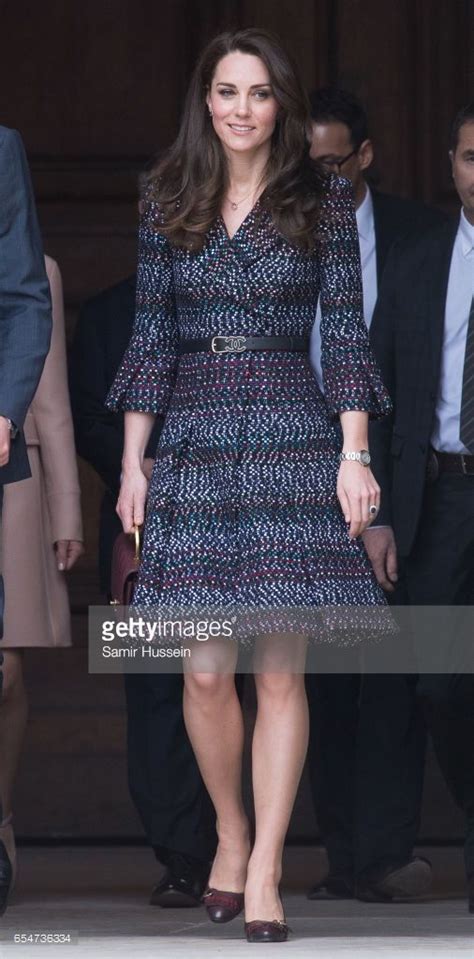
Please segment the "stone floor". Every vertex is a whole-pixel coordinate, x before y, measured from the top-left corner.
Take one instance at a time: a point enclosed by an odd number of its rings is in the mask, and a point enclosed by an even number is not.
[[[169,911],[147,905],[151,887],[158,877],[158,868],[145,847],[58,847],[27,847],[20,849],[20,871],[13,901],[0,922],[0,957],[15,955],[21,957],[63,956],[75,959],[119,959],[125,957],[179,959],[219,956],[229,959],[248,953],[249,946],[244,939],[242,916],[223,928],[210,925],[202,908]],[[286,852],[283,891],[286,913],[293,932],[290,942],[272,946],[272,956],[313,957],[317,959],[347,959],[407,957],[455,957],[462,954],[474,958],[474,917],[467,914],[463,888],[461,851],[457,849],[420,850],[434,862],[434,889],[426,901],[385,905],[356,903],[320,903],[307,901],[304,891],[325,869],[321,850],[307,847],[290,847]],[[71,945],[41,943],[40,935],[67,932],[71,937]],[[14,942],[15,935],[36,937],[35,944]]]

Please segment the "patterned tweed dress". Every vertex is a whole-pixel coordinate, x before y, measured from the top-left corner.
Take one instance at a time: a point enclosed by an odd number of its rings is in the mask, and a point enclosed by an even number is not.
[[[361,540],[349,541],[347,526],[335,492],[342,438],[338,415],[341,411],[362,410],[377,418],[390,411],[390,402],[371,353],[363,317],[358,237],[350,183],[332,176],[325,194],[316,250],[310,253],[296,249],[276,231],[270,215],[258,201],[231,240],[220,216],[210,230],[201,253],[193,253],[172,246],[156,229],[157,211],[150,203],[141,220],[137,290],[137,311],[132,338],[107,400],[109,408],[166,414],[149,489],[142,559],[135,597],[136,606],[254,608],[385,605],[384,596],[375,579]],[[322,364],[326,396],[322,396],[306,353],[274,351],[215,354],[207,352],[177,356],[177,340],[223,334],[310,335],[319,295],[322,309]]]

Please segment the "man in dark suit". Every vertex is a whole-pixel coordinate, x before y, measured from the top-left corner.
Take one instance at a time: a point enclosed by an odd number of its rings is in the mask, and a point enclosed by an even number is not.
[[[20,431],[38,383],[49,346],[51,330],[51,305],[28,167],[21,139],[17,132],[0,126],[0,639],[3,631],[3,582],[1,576],[1,509],[4,485],[31,476],[25,443]],[[0,766],[0,915],[4,912],[13,882],[14,864],[14,845],[11,824],[11,811],[2,807],[3,779]],[[0,651],[0,697],[2,686],[2,655]],[[0,741],[0,764],[3,750]]]
[[[403,675],[361,675],[356,661],[353,673],[348,672],[346,653],[340,674],[307,675],[311,725],[308,767],[318,822],[329,860],[329,875],[309,892],[309,898],[348,898],[354,895],[368,901],[388,901],[425,892],[431,881],[430,863],[412,855],[419,822],[426,737],[422,714],[415,695],[416,677]],[[373,160],[374,152],[363,107],[350,93],[331,86],[311,95],[312,121],[311,155],[327,170],[350,179],[353,185],[361,256],[365,320],[369,328],[389,251],[394,242],[416,228],[428,227],[443,220],[442,215],[415,202],[381,193],[369,187],[365,178]],[[318,309],[311,344],[311,358],[321,388],[319,313]],[[396,602],[404,602],[399,590]]]
[[[128,766],[130,791],[147,836],[158,860],[166,866],[165,875],[153,891],[150,903],[164,906],[193,906],[198,904],[209,872],[209,862],[216,849],[215,814],[201,778],[185,728],[182,710],[183,683],[181,675],[152,673],[125,675],[128,727]],[[113,544],[122,527],[115,510],[119,490],[124,430],[124,414],[111,412],[103,405],[131,336],[135,307],[136,277],[132,276],[88,302],[80,313],[72,351],[71,374],[71,395],[78,453],[96,469],[106,487],[101,506],[99,545],[99,562],[101,591],[110,596],[110,576]],[[144,470],[150,476],[163,419],[157,418],[147,447]]]
[[[372,343],[394,403],[394,412],[385,423],[372,424],[370,437],[375,473],[382,489],[382,505],[376,527],[363,537],[378,579],[384,589],[391,590],[396,579],[403,581],[410,605],[450,607],[474,607],[474,101],[455,117],[450,154],[454,182],[462,205],[459,218],[420,236],[413,236],[392,250],[385,272],[371,332]],[[432,637],[433,654],[449,646],[460,662],[448,661],[446,673],[437,671],[424,659],[426,674],[420,676],[420,694],[442,772],[454,797],[466,816],[465,862],[468,881],[470,911],[474,913],[474,685],[471,627],[464,649],[456,632]]]

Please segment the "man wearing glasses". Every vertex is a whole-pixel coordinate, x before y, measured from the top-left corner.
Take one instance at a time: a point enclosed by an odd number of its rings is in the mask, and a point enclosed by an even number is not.
[[[416,698],[416,676],[392,675],[367,675],[363,680],[355,662],[354,673],[347,673],[347,657],[339,674],[307,675],[311,722],[309,773],[318,822],[329,859],[329,875],[309,892],[309,898],[351,898],[355,896],[366,901],[389,901],[425,893],[431,882],[431,864],[412,855],[419,824],[426,736],[424,725]],[[415,202],[379,192],[368,186],[365,178],[375,156],[364,109],[352,95],[333,86],[311,94],[312,134],[311,155],[328,171],[350,179],[353,186],[360,246],[365,320],[370,328],[379,286],[391,246],[408,233],[436,225],[445,217]],[[311,359],[319,385],[323,389],[320,359],[320,310],[318,306],[311,342]],[[397,589],[393,601],[399,604],[404,600]]]

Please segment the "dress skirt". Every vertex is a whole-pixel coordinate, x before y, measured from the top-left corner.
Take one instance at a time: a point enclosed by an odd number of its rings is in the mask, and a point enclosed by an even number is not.
[[[247,354],[190,354],[180,357],[175,388],[159,443],[148,497],[143,555],[134,602],[138,606],[237,609],[257,612],[261,630],[265,630],[265,610],[272,611],[272,629],[299,632],[308,626],[302,611],[316,607],[384,606],[384,595],[375,578],[362,541],[349,539],[348,530],[336,492],[342,436],[338,420],[331,416],[305,353],[270,352]],[[347,642],[362,638],[364,632],[345,630]],[[311,634],[321,633],[312,621]],[[275,619],[277,609],[285,613]]]

